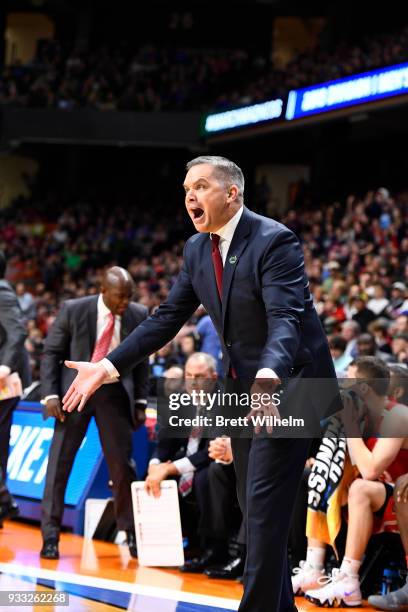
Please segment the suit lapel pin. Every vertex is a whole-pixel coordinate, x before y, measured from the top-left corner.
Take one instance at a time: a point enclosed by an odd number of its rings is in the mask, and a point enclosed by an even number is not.
[[[237,261],[237,256],[233,255],[235,256],[231,256],[229,259],[229,263],[231,264],[235,264]]]

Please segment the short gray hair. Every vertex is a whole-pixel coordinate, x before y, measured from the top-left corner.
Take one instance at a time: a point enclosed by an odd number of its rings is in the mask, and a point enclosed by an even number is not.
[[[240,202],[243,202],[245,181],[243,173],[240,167],[232,161],[224,157],[219,156],[203,155],[190,160],[186,165],[186,170],[189,171],[194,166],[204,164],[210,165],[214,167],[219,178],[229,186],[233,184],[237,186],[239,192],[238,197]]]
[[[216,360],[211,354],[203,352],[196,352],[192,354],[191,354],[186,363],[188,362],[199,361],[204,361],[210,371],[215,372],[217,371],[217,362]]]

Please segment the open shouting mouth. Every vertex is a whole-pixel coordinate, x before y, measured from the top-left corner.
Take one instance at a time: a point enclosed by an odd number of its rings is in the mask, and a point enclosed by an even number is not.
[[[194,206],[190,208],[190,214],[192,218],[193,221],[196,222],[203,218],[204,214],[204,210],[201,208],[197,206]]]

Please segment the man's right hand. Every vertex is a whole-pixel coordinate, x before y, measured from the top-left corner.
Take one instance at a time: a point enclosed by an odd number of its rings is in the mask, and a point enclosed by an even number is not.
[[[167,479],[169,475],[169,466],[171,465],[171,461],[168,461],[164,463],[150,465],[148,470],[148,474],[145,480],[145,489],[148,494],[153,496],[157,498],[161,496],[161,482]]]
[[[53,417],[57,419],[62,422],[66,421],[65,420],[65,415],[62,409],[62,404],[60,398],[52,398],[47,401],[45,406],[46,412],[47,417]]]
[[[93,363],[87,362],[64,361],[65,365],[70,368],[78,370],[78,373],[68,389],[63,399],[63,410],[71,412],[77,407],[79,413],[91,395],[102,385],[108,374],[102,362]]]

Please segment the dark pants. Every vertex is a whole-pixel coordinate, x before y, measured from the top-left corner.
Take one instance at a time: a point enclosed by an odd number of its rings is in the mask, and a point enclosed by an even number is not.
[[[1,468],[0,469],[0,505],[9,503],[12,501],[12,497],[8,489],[7,488],[3,474]]]
[[[214,462],[209,465],[208,476],[210,502],[211,522],[211,533],[213,537],[226,542],[237,530],[242,523],[242,516],[238,506],[238,502],[236,490],[236,480],[235,471],[233,465],[227,465]],[[237,542],[242,545],[245,544],[245,536],[242,529],[240,529],[240,536]]]
[[[200,546],[206,548],[211,546],[211,507],[208,478],[209,466],[205,466],[194,473],[193,488],[191,492],[184,497],[179,495],[181,520],[183,535],[188,538],[190,547],[193,548]]]
[[[291,523],[292,513],[310,444],[309,439],[273,438],[258,437],[254,439],[232,439],[232,446],[237,477],[237,491],[247,528],[247,554],[244,578],[244,593],[238,612],[292,612],[294,603],[287,557],[288,536]]]
[[[123,530],[134,530],[134,524],[131,494],[131,483],[137,479],[134,463],[132,459],[132,429],[128,397],[121,383],[102,386],[88,402],[83,412],[67,413],[65,422],[56,421],[55,428],[50,450],[42,506],[42,519],[41,526],[43,538],[58,538],[64,510],[64,499],[68,478],[77,452],[85,435],[90,419],[94,415],[103,451],[113,485],[114,506],[118,529]]]
[[[233,507],[236,500],[235,479],[232,466],[226,466],[213,462],[194,473],[193,491],[188,495],[180,498],[180,509],[183,535],[188,537],[189,543],[191,548],[213,549],[227,556],[228,546],[228,541],[235,523],[233,519],[233,512],[237,509]],[[225,480],[226,474],[228,481],[232,480],[234,488],[227,487]],[[218,496],[214,498],[214,490],[217,491]]]
[[[11,398],[11,399],[0,400],[0,468],[3,474],[3,478],[5,481],[7,474],[7,465],[9,450],[10,433],[12,421],[13,412],[18,403],[20,398]]]

